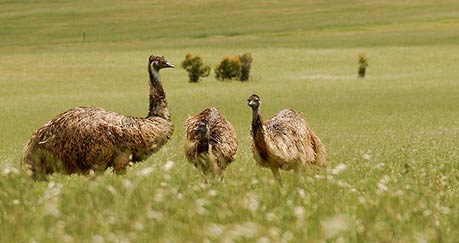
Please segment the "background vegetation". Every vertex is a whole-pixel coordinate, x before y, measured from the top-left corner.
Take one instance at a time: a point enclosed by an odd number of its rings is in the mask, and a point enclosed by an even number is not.
[[[0,217],[0,242],[7,242],[352,242],[452,242],[459,238],[459,177],[457,171],[459,167],[459,113],[457,108],[459,93],[459,53],[459,2],[451,0],[394,1],[211,1],[173,1],[1,1],[0,6]],[[59,113],[76,106],[87,105],[98,106],[127,115],[145,116],[148,108],[147,58],[151,54],[164,55],[176,67],[188,52],[203,54],[208,64],[215,65],[225,56],[249,52],[256,58],[252,66],[250,82],[204,82],[198,86],[188,84],[186,71],[180,68],[161,71],[176,130],[168,145],[148,160],[135,165],[124,175],[106,174],[96,177],[54,175],[46,182],[32,182],[18,166],[22,149],[34,130]],[[251,156],[249,130],[251,115],[245,99],[254,92],[260,95],[265,120],[286,106],[301,111],[327,147],[329,165],[326,169],[308,168],[305,172],[306,182],[300,184],[293,173],[284,172],[285,189],[279,192],[274,185],[270,171],[257,167]],[[235,126],[240,143],[238,158],[226,171],[226,184],[201,186],[198,174],[183,156],[184,119],[210,105],[218,107]],[[372,59],[365,79],[357,79],[356,55],[363,50]]]
[[[187,71],[188,72],[189,82],[197,82],[199,81],[201,77],[206,77],[209,75],[210,71],[210,66],[206,65],[203,64],[202,58],[199,54],[195,55],[188,53],[185,57],[185,58],[181,63],[181,67]]]
[[[228,80],[237,79],[242,75],[241,68],[241,60],[237,57],[224,57],[222,61],[216,66],[214,70],[216,79],[221,80]]]

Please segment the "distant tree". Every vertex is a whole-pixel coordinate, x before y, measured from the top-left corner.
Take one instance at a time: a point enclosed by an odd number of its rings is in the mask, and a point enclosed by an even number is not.
[[[241,81],[245,81],[249,79],[250,78],[249,73],[250,75],[251,64],[253,60],[253,59],[250,53],[246,53],[240,56],[239,57],[241,64],[241,74],[240,79]]]
[[[224,80],[239,79],[241,76],[241,62],[239,58],[240,57],[226,57],[216,66],[215,70],[216,78],[219,80]]]
[[[189,53],[185,56],[185,60],[181,63],[182,68],[184,68],[188,73],[190,83],[191,82],[198,82],[201,77],[207,77],[210,73],[210,66],[206,65],[203,64],[202,57],[198,54],[199,55],[194,55],[190,53]]]
[[[362,52],[358,54],[358,65],[359,63],[358,75],[360,78],[364,78],[366,74],[366,68],[368,65],[368,61],[367,56],[365,52]]]

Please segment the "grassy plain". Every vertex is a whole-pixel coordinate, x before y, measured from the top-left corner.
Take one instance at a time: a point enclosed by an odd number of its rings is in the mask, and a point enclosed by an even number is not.
[[[459,178],[458,174],[459,162],[459,68],[459,3],[455,1],[259,1],[204,1],[0,1],[0,207],[0,242],[453,242],[459,238]],[[204,62],[214,66],[225,56],[251,52],[254,58],[251,82],[218,82],[211,76],[196,84],[188,84],[186,72],[179,68],[161,71],[176,129],[174,136],[162,150],[145,161],[131,167],[125,175],[106,174],[96,177],[52,175],[47,182],[33,182],[19,168],[21,151],[34,130],[59,113],[76,106],[87,105],[100,106],[126,115],[143,116],[147,114],[148,100],[146,62],[150,54],[161,54],[178,66],[188,52],[203,54]],[[285,188],[280,191],[275,187],[270,171],[257,167],[251,155],[249,134],[251,114],[245,99],[253,93],[260,94],[265,120],[286,106],[301,111],[327,147],[329,165],[326,169],[306,168],[304,183],[299,183],[294,173],[284,172]],[[237,160],[227,169],[225,185],[201,185],[198,174],[183,156],[184,119],[210,105],[218,107],[235,126],[240,144]],[[362,51],[367,53],[370,65],[365,79],[357,79],[357,54]]]

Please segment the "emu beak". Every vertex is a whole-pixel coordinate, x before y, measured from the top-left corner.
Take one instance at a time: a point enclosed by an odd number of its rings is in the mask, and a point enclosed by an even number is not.
[[[249,106],[251,106],[255,104],[255,101],[253,100],[249,100],[248,103]]]
[[[196,127],[192,130],[202,132],[207,132],[207,127],[208,126],[200,125]]]
[[[175,68],[174,65],[173,65],[168,62],[166,62],[164,68]]]

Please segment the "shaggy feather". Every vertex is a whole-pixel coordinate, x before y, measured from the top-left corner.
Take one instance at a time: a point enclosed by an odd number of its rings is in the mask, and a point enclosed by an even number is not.
[[[150,86],[150,108],[149,115],[145,118],[140,118],[122,115],[96,107],[80,107],[72,109],[60,114],[37,130],[29,141],[24,150],[23,163],[29,166],[35,178],[39,178],[45,174],[60,172],[67,174],[77,173],[86,174],[91,170],[100,171],[112,166],[115,172],[122,172],[129,162],[136,162],[144,160],[153,153],[157,151],[167,142],[174,130],[171,122],[164,91],[159,80],[158,71],[168,63],[161,57],[152,56],[149,60]]]
[[[213,176],[218,175],[222,180],[224,171],[229,164],[235,160],[238,144],[235,131],[231,123],[214,107],[210,107],[205,109],[200,113],[187,119],[185,123],[186,129],[186,136],[187,140],[185,144],[185,155],[189,162],[201,171],[204,180],[205,182],[208,175]]]
[[[300,114],[292,109],[284,109],[265,122],[263,122],[261,116],[259,108],[260,100],[257,95],[251,95],[248,100],[249,104],[252,108],[253,112],[252,127],[252,146],[255,160],[263,167],[267,167],[272,169],[276,177],[279,169],[288,170],[293,169],[297,170],[300,165],[314,164],[322,167],[327,165],[325,158],[326,154],[325,147],[309,127],[307,123]]]

